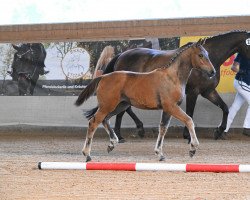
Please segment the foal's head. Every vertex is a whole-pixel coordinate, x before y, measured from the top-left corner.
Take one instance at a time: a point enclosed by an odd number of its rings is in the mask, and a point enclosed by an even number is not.
[[[210,61],[208,54],[208,53],[202,45],[202,40],[199,40],[199,41],[193,44],[191,48],[193,48],[193,53],[191,54],[191,58],[192,66],[196,69],[201,70],[207,73],[210,77],[214,76],[216,72],[213,65]]]

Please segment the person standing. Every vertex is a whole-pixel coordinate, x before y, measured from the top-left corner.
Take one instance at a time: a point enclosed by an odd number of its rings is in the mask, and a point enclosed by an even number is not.
[[[114,47],[113,47],[109,45],[110,46],[106,46],[103,50],[97,62],[93,76],[93,78],[100,77],[98,76],[102,75],[108,64],[114,56],[115,50],[114,52]]]
[[[247,136],[250,136],[250,59],[248,59],[243,56],[239,53],[235,59],[233,64],[231,68],[231,70],[237,73],[235,77],[234,84],[234,86],[236,90],[236,95],[234,101],[229,109],[229,112],[227,122],[227,126],[224,132],[225,136],[227,133],[233,121],[235,116],[243,104],[246,102],[248,103],[248,107],[245,118],[243,126],[243,134]]]

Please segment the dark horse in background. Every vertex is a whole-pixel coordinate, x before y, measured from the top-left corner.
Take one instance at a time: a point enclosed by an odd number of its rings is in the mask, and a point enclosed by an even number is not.
[[[12,77],[13,80],[18,82],[18,85],[19,95],[33,95],[36,84],[39,77],[39,75],[43,75],[47,73],[48,73],[48,71],[44,71],[45,64],[44,63],[46,56],[46,52],[44,47],[43,44],[39,43],[25,43],[20,46],[12,45],[13,47],[16,51],[14,55],[12,66],[12,72],[8,72]]]
[[[203,46],[209,52],[209,57],[217,72],[213,78],[209,78],[206,74],[196,70],[193,70],[187,83],[186,90],[186,112],[191,118],[193,116],[195,105],[199,94],[203,97],[207,99],[218,107],[222,109],[223,113],[222,121],[218,128],[215,129],[214,135],[214,139],[223,138],[223,133],[226,127],[228,112],[228,107],[216,90],[216,88],[220,80],[220,67],[229,57],[238,52],[250,59],[250,47],[246,43],[246,39],[250,38],[250,32],[244,31],[233,31],[203,39]],[[126,51],[114,57],[107,66],[104,74],[116,71],[124,70],[138,72],[148,72],[161,67],[168,62],[177,50],[162,51],[143,48],[139,48]],[[143,124],[133,112],[130,106],[126,111],[134,120],[138,129],[139,136],[143,137],[144,133]],[[120,141],[124,140],[120,133],[120,129],[122,117],[124,115],[125,111],[116,116],[115,131]],[[190,135],[186,127],[185,128],[183,134],[184,138],[190,140]]]

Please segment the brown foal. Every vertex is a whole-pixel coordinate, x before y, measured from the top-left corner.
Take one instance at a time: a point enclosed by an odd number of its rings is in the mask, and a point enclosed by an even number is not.
[[[188,128],[191,138],[190,149],[189,153],[191,157],[194,155],[199,144],[195,131],[193,121],[179,106],[185,94],[185,87],[189,76],[193,68],[203,71],[211,76],[215,75],[215,70],[209,59],[207,52],[198,41],[185,47],[180,49],[167,65],[147,73],[140,73],[124,71],[115,72],[101,76],[92,80],[88,86],[81,92],[75,104],[78,106],[85,102],[95,91],[98,102],[98,106],[87,113],[87,117],[90,119],[85,142],[82,152],[86,157],[86,161],[91,161],[90,153],[93,136],[99,124],[102,123],[110,138],[110,143],[108,147],[108,152],[112,151],[116,143],[118,143],[118,139],[116,135],[109,125],[109,119],[113,116],[125,110],[131,105],[140,109],[155,110],[163,110],[159,128],[159,132],[155,148],[155,152],[159,157],[160,162],[165,159],[165,157],[162,151],[164,137],[166,133],[172,116],[184,123]]]

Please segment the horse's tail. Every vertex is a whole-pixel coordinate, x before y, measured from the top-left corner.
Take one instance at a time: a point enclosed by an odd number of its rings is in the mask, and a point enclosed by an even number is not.
[[[103,73],[103,74],[107,74],[113,72],[114,71],[114,67],[116,62],[118,58],[121,54],[121,53],[117,55],[113,58],[112,59],[108,64]]]
[[[78,98],[75,103],[76,106],[80,106],[83,103],[92,95],[93,95],[96,90],[97,87],[102,77],[98,77],[94,79],[87,85],[87,86],[80,94],[78,97]]]
[[[98,110],[98,106],[94,108],[85,112],[84,111],[84,116],[89,120],[92,118],[97,111]]]

